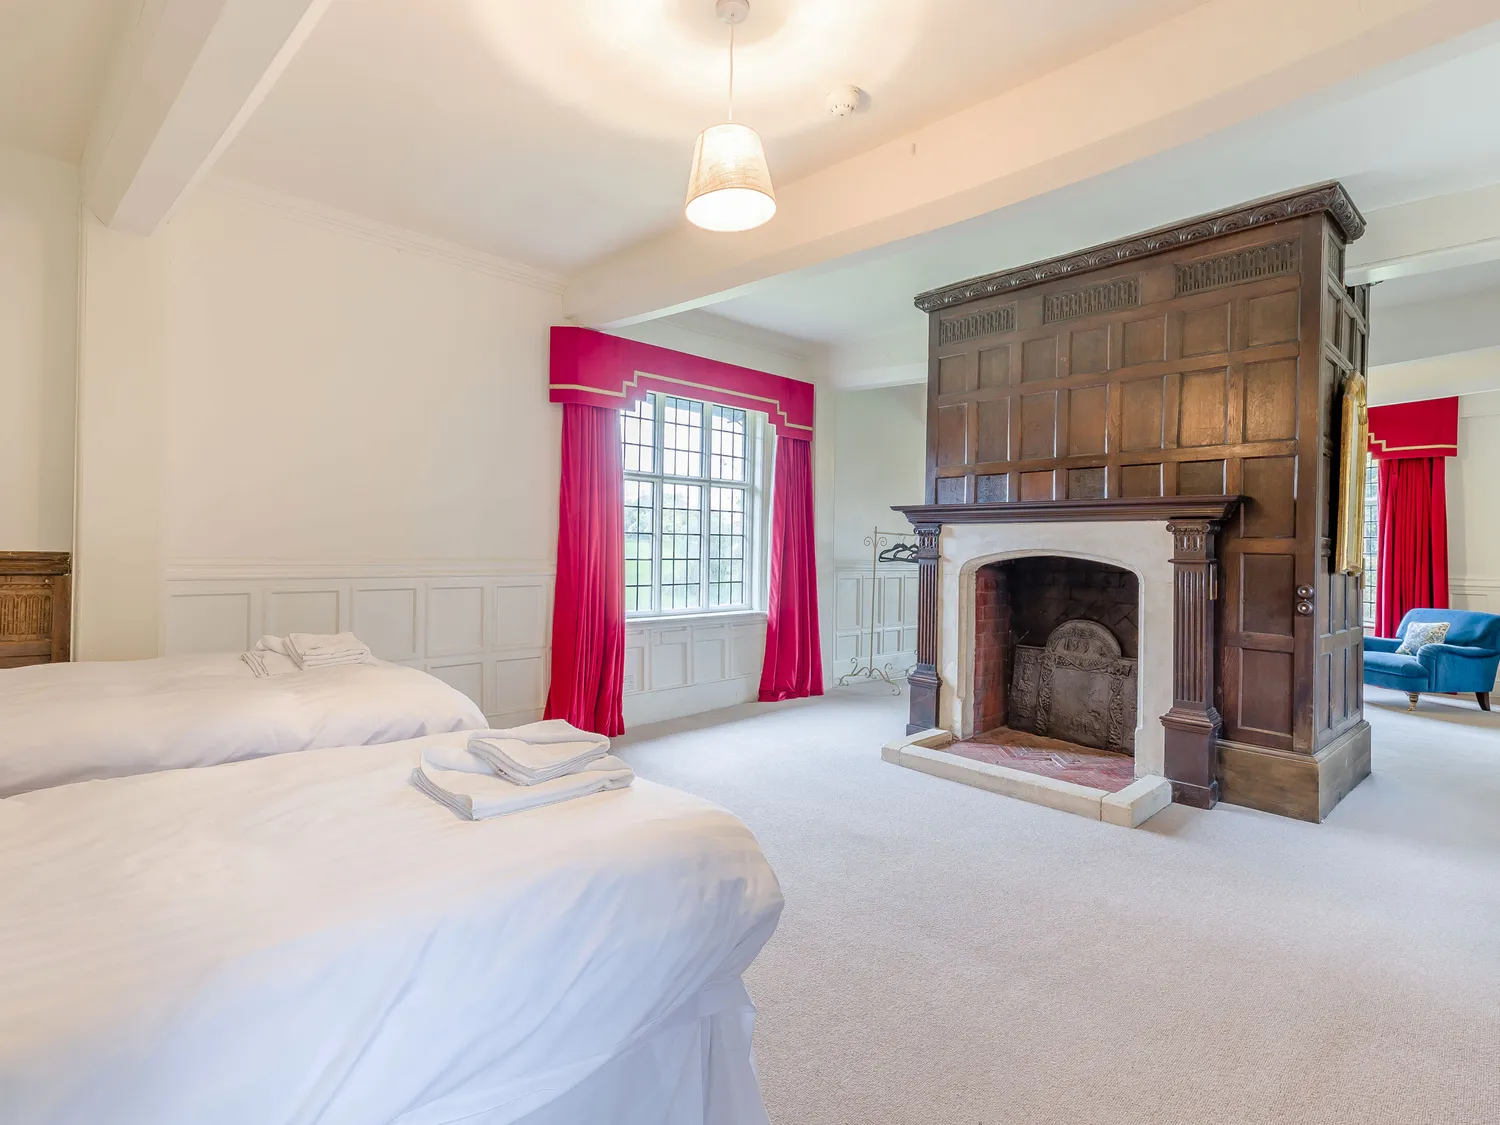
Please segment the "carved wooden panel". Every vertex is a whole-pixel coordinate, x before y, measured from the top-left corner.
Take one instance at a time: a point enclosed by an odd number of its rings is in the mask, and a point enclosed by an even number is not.
[[[939,343],[947,344],[1013,330],[1015,325],[1016,305],[1008,304],[940,318],[939,325]]]
[[[1295,274],[1298,269],[1298,241],[1288,240],[1176,266],[1176,292],[1178,296],[1286,274]]]
[[[1047,323],[1084,316],[1092,316],[1140,304],[1140,283],[1137,277],[1128,276],[1075,289],[1067,289],[1045,294],[1043,299],[1042,320]]]
[[[38,552],[0,552],[0,668],[68,660],[70,653],[70,556],[66,553]]]

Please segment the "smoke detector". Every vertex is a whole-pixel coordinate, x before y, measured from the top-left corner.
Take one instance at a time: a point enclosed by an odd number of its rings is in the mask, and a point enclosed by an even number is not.
[[[835,88],[828,93],[825,103],[830,114],[836,117],[843,118],[853,115],[860,107],[862,99],[862,91],[854,85],[844,85]]]

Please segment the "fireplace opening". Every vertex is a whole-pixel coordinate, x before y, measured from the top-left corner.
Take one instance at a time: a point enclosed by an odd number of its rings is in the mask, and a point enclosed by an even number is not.
[[[975,572],[973,736],[950,748],[968,756],[1113,791],[1132,781],[1138,681],[1139,598],[1137,577],[1126,569],[1084,559],[1052,555],[1027,557],[984,565]]]

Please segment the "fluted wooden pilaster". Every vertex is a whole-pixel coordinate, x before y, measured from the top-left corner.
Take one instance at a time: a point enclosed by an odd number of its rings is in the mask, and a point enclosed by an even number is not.
[[[910,696],[908,734],[938,726],[937,714],[941,680],[937,672],[939,628],[938,571],[940,524],[917,524],[914,529],[918,538],[917,560],[919,569],[917,649],[917,662],[909,674]]]
[[[1217,741],[1223,722],[1215,704],[1217,655],[1216,620],[1218,589],[1217,540],[1221,524],[1213,519],[1172,519],[1167,526],[1173,537],[1174,607],[1173,704],[1162,720],[1165,728],[1165,775],[1172,784],[1174,801],[1209,809],[1218,801]]]

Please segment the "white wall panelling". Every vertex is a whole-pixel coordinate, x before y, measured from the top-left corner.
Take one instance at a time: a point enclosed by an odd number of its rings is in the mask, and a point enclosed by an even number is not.
[[[1450,582],[1450,603],[1453,608],[1490,613],[1500,613],[1500,578],[1485,578],[1464,576],[1452,578]]]
[[[1454,608],[1489,613],[1500,613],[1500,577],[1454,577],[1450,581],[1450,605]],[[1497,686],[1500,686],[1500,674],[1497,674]]]
[[[765,644],[766,618],[763,613],[749,612],[677,618],[631,619],[626,630],[624,713],[626,728],[754,700],[757,696]]]
[[[835,580],[835,602],[834,679],[847,673],[857,664],[863,667],[870,653],[872,603],[876,612],[874,641],[877,667],[889,662],[896,671],[906,671],[915,663],[918,577],[916,566],[911,564],[880,564],[873,577],[868,562],[862,565],[852,560],[842,560],[837,566]]]
[[[497,726],[540,718],[548,676],[552,577],[545,573],[515,573],[501,564],[460,574],[434,574],[421,564],[380,566],[378,575],[356,565],[322,564],[278,569],[257,563],[238,569],[233,564],[181,565],[168,567],[163,654],[243,650],[263,633],[354,631],[383,659],[424,669],[472,697]]]

